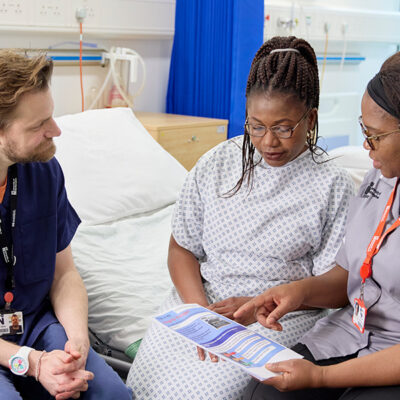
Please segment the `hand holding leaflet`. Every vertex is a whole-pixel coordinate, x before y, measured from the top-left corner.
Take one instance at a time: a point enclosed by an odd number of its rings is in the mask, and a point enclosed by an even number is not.
[[[184,304],[174,308],[163,314],[155,317],[156,321],[204,349],[237,365],[259,380],[265,380],[277,374],[265,369],[265,364],[297,358],[303,358],[299,354],[251,330],[240,324],[197,304]]]

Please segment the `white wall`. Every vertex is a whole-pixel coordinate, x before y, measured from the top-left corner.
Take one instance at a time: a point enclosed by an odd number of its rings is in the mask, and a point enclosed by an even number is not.
[[[161,112],[165,111],[165,105],[174,26],[174,0],[8,0],[0,4],[0,47],[44,48],[63,41],[75,41],[79,39],[78,26],[72,13],[78,5],[95,10],[84,25],[84,41],[99,43],[99,47],[109,48],[113,46],[127,47],[135,50],[144,58],[147,69],[147,79],[144,91],[134,102],[135,110]],[[397,44],[379,41],[356,41],[348,40],[347,53],[358,54],[366,59],[358,65],[345,64],[343,70],[339,71],[339,65],[327,65],[324,79],[322,83],[320,112],[321,134],[327,136],[349,134],[351,143],[362,143],[356,120],[359,110],[359,104],[367,82],[378,70],[384,60],[397,50]],[[266,13],[271,5],[285,6],[290,10],[294,5],[295,17],[302,18],[301,9],[310,7],[318,11],[318,19],[326,18],[323,8],[332,7],[354,10],[376,10],[376,12],[398,12],[400,8],[400,0],[335,0],[334,4],[326,0],[267,0],[265,3]],[[55,115],[79,112],[81,107],[79,68],[77,63],[76,66],[55,66],[52,88],[55,100]],[[103,81],[107,70],[99,66],[84,66],[84,85],[86,106],[90,103]],[[343,46],[343,41],[330,39],[328,49],[329,54],[340,54]],[[324,41],[311,37],[310,41],[319,56],[323,55]],[[47,4],[46,15],[39,13],[38,3]],[[58,9],[66,13],[65,19],[53,15]],[[15,14],[11,19],[3,10],[8,7]],[[377,24],[371,24],[371,31],[379,32],[381,27]],[[18,4],[25,13],[16,14]],[[400,30],[394,29],[394,35],[398,34],[400,43]],[[298,31],[293,30],[293,34],[300,36]],[[137,85],[130,88],[135,91]]]
[[[128,40],[118,40],[100,41],[107,48],[114,46],[131,48],[139,53],[145,61],[147,78],[143,93],[134,100],[134,108],[139,111],[164,112],[167,89],[169,69],[172,45],[172,39],[132,39]],[[52,90],[55,103],[55,116],[73,113],[81,111],[81,97],[79,71],[79,66],[77,62],[75,66],[64,66],[55,64],[52,82]],[[100,88],[107,73],[108,69],[100,66],[87,66],[83,65],[83,82],[85,97],[85,105],[89,105],[95,94]],[[32,40],[28,35],[19,35],[18,40],[12,40],[15,44],[11,45],[8,39],[0,38],[0,47],[27,47],[31,48],[42,47],[48,47],[41,41]],[[137,85],[133,85],[132,91],[137,91]],[[139,83],[142,75],[139,73]],[[60,42],[64,39],[59,36]]]
[[[80,7],[86,8],[88,13],[83,25],[83,41],[97,43],[98,47],[108,49],[113,46],[131,48],[141,55],[146,65],[147,80],[142,94],[134,100],[134,109],[143,111],[165,112],[165,105],[173,37],[175,12],[175,0],[26,0],[6,0],[0,4],[0,47],[5,48],[15,47],[22,48],[47,48],[61,42],[79,42],[79,26],[75,18],[75,10]],[[55,102],[55,116],[79,112],[81,108],[81,98],[79,72],[79,64],[71,66],[55,65],[52,83],[52,90]],[[108,70],[99,66],[83,66],[83,80],[85,96],[85,106],[87,107],[101,86]],[[134,93],[137,89],[138,83],[130,88]],[[139,82],[141,81],[141,75],[139,71]]]
[[[134,100],[134,110],[141,111],[164,112],[165,108],[169,69],[172,45],[172,39],[134,39],[119,41],[115,40],[111,41],[101,41],[106,47],[117,46],[131,48],[138,52],[144,59],[146,66],[146,71],[147,77],[145,86],[141,95]],[[52,89],[55,101],[55,116],[71,113],[75,113],[81,111],[81,96],[80,91],[79,66],[55,66],[52,84]],[[98,66],[83,66],[84,79],[85,103],[88,106],[93,98],[100,88],[109,69]],[[131,87],[132,92],[136,92],[138,84]],[[139,72],[138,83],[141,82],[142,77]]]
[[[290,34],[307,39],[314,48],[318,57],[323,56],[325,45],[325,34],[323,30],[324,21],[330,23],[330,34],[328,34],[328,55],[340,56],[344,46],[344,37],[341,32],[342,23],[348,23],[347,40],[347,55],[358,55],[366,59],[357,64],[345,63],[342,70],[338,63],[332,64],[327,63],[321,87],[321,98],[319,114],[320,126],[320,134],[327,138],[328,147],[332,148],[346,140],[351,144],[362,144],[362,138],[356,117],[360,114],[360,102],[368,82],[378,71],[384,60],[398,50],[400,42],[400,0],[337,0],[333,2],[325,0],[267,0],[265,5],[266,14],[270,13],[270,22],[266,21],[265,40],[274,34],[289,35],[288,30],[281,29],[277,34],[277,13],[284,15],[286,7],[286,16],[297,18],[298,24]],[[307,29],[304,21],[307,13],[312,14],[312,19]],[[383,40],[381,34],[386,28],[387,38]],[[319,62],[319,71],[322,76],[322,62]],[[331,12],[334,7],[338,12]]]

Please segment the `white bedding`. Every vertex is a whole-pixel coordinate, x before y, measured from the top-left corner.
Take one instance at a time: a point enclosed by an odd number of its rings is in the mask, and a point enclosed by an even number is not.
[[[151,318],[157,311],[172,284],[167,270],[167,252],[171,229],[170,223],[173,206],[187,173],[183,166],[161,147],[142,126],[129,108],[94,110],[56,118],[63,133],[57,141],[57,157],[63,169],[69,200],[83,221],[72,242],[72,249],[75,262],[87,289],[89,300],[89,326],[103,342],[123,352],[133,343],[142,338]]]
[[[91,110],[77,114],[58,117],[56,121],[63,134],[56,139],[57,149],[56,156],[60,162],[64,172],[68,197],[84,223],[90,225],[105,223],[161,208],[176,201],[179,192],[187,173],[184,167],[156,142],[130,110],[126,108],[114,108],[102,110]]]
[[[330,156],[335,159],[336,164],[344,168],[348,171],[354,182],[357,190],[361,184],[368,170],[372,168],[373,166],[372,160],[369,158],[368,151],[361,146],[343,146],[329,151]]]
[[[81,224],[72,243],[72,247],[75,263],[85,283],[89,298],[89,327],[106,343],[122,351],[134,342],[143,337],[150,321],[172,285],[169,275],[166,261],[170,232],[170,221],[174,205],[170,205],[160,210],[143,215],[130,217],[109,223],[91,226]]]

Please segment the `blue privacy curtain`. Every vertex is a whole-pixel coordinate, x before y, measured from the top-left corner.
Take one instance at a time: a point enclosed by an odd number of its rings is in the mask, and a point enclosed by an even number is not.
[[[263,41],[264,0],[176,0],[175,34],[172,52],[166,106],[167,113],[229,119],[228,137],[232,137],[243,133],[243,127],[245,116],[245,87],[252,59]]]

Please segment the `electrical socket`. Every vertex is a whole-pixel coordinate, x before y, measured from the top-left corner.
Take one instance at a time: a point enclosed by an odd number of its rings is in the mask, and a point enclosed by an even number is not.
[[[0,23],[8,25],[11,24],[28,24],[28,10],[29,6],[21,0],[4,0],[0,2]]]
[[[22,13],[23,11],[21,4],[21,1],[12,1],[8,0],[10,1],[3,1],[0,5],[0,13],[4,14],[13,15],[17,15]]]
[[[67,16],[65,3],[61,0],[36,0],[34,9],[33,10],[34,23],[39,25],[48,26],[63,26],[67,20]]]

